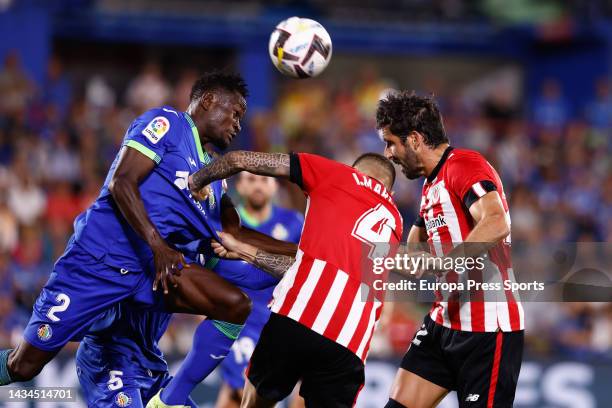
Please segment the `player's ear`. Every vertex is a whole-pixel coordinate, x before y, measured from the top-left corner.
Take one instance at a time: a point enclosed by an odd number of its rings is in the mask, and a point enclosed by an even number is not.
[[[408,143],[409,143],[411,148],[415,151],[418,149],[422,142],[422,136],[419,132],[415,131],[412,131],[407,139]]]
[[[216,100],[216,96],[214,92],[205,92],[202,96],[200,100],[200,104],[204,110],[208,110]]]

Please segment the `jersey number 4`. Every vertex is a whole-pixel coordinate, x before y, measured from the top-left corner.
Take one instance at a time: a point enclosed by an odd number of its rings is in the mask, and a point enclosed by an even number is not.
[[[368,210],[361,215],[353,227],[352,236],[367,244],[370,248],[368,255],[370,259],[386,257],[390,250],[389,242],[396,227],[396,223],[395,218],[391,212],[382,204],[378,204],[377,206]]]

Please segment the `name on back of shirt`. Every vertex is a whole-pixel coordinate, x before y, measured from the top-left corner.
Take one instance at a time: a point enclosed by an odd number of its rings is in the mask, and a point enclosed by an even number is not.
[[[382,197],[392,203],[391,196],[386,189],[383,184],[379,182],[375,179],[368,177],[362,174],[355,173],[352,173],[354,180],[358,186],[367,188],[373,191]]]

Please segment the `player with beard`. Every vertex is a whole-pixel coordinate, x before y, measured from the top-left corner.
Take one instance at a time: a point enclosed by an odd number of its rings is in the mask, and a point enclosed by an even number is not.
[[[231,352],[221,365],[223,384],[220,390],[216,406],[220,408],[226,408],[239,407],[245,380],[245,371],[261,332],[270,315],[270,311],[267,306],[271,299],[274,288],[279,283],[279,278],[266,273],[253,273],[248,277],[240,278],[240,287],[250,298],[252,302],[252,310],[238,338],[232,346]],[[300,213],[277,206],[272,201],[279,187],[276,179],[243,172],[237,176],[235,187],[241,199],[241,203],[237,208],[242,222],[245,226],[271,236],[276,239],[298,243],[300,238],[303,222],[303,217]]]
[[[300,393],[307,406],[337,408],[353,406],[364,383],[364,366],[373,332],[381,313],[384,293],[374,290],[370,279],[374,259],[393,255],[393,246],[400,242],[402,231],[402,219],[392,197],[395,169],[389,160],[376,153],[367,153],[357,158],[352,167],[312,154],[288,154],[235,151],[226,154],[190,177],[190,187],[194,192],[209,183],[243,171],[264,175],[287,178],[302,188],[308,200],[303,231],[295,257],[277,255],[234,238],[231,234],[220,234],[223,246],[213,243],[217,255],[238,258],[283,277],[274,291],[270,317],[263,330],[251,359],[241,407],[271,407],[288,396],[301,379]]]
[[[514,280],[510,251],[510,223],[509,212],[501,181],[496,171],[478,152],[451,147],[437,106],[432,99],[407,92],[398,92],[380,101],[377,111],[377,126],[386,145],[384,155],[399,165],[408,180],[425,177],[418,218],[408,234],[408,245],[427,241],[433,257],[467,258],[484,255],[487,260],[483,269],[461,274],[449,270],[437,278],[441,281],[454,282],[468,277],[479,282],[499,283],[505,280]],[[436,300],[421,328],[415,335],[397,373],[386,408],[428,408],[436,406],[450,390],[457,390],[460,407],[512,407],[521,364],[524,338],[524,320],[522,305],[511,291],[484,291],[476,290],[459,293],[436,293]]]

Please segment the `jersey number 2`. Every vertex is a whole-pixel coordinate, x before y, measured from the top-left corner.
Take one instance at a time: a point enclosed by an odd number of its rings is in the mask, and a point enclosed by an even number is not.
[[[396,227],[395,216],[382,204],[378,204],[377,206],[368,210],[359,217],[353,228],[352,235],[361,241],[370,246],[370,250],[368,256],[370,259],[386,257],[390,250],[389,242],[391,238],[393,231]]]
[[[57,323],[61,319],[54,314],[65,311],[69,307],[70,301],[69,296],[63,293],[61,293],[56,297],[56,301],[61,304],[51,307],[48,312],[47,317],[52,321]]]

